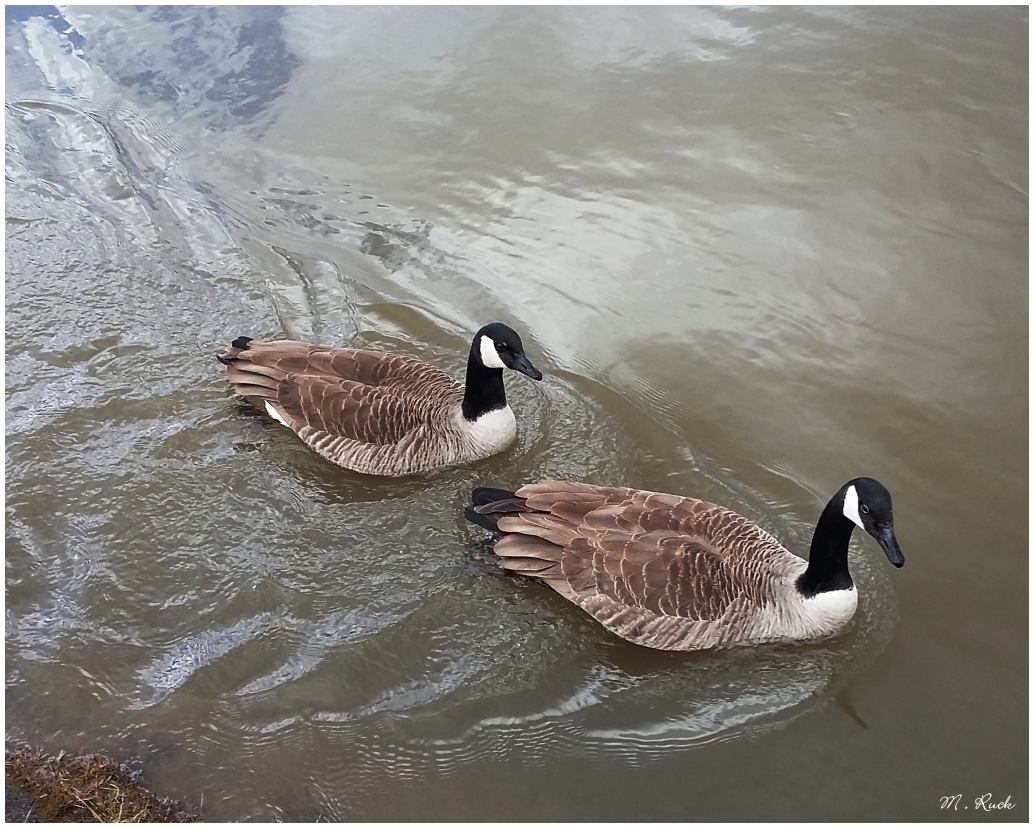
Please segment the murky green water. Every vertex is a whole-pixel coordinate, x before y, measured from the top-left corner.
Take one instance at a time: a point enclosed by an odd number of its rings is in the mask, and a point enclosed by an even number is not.
[[[975,9],[93,8],[8,8],[6,30],[6,735],[139,760],[147,784],[198,805],[208,819],[857,819],[1028,818],[1028,278],[1027,9]],[[461,509],[471,487],[557,476],[698,495],[742,510],[803,554],[822,503],[847,478],[874,475],[891,488],[906,568],[893,572],[875,545],[859,538],[851,547],[861,610],[846,635],[816,645],[677,655],[646,651],[615,639],[554,593],[500,576]],[[508,381],[520,431],[517,447],[477,466],[395,481],[339,471],[231,397],[213,355],[237,334],[359,343],[413,353],[460,374],[472,331],[495,318],[516,326],[545,382]],[[978,813],[972,800],[988,792],[1014,809]],[[940,798],[957,794],[960,811],[941,811]]]

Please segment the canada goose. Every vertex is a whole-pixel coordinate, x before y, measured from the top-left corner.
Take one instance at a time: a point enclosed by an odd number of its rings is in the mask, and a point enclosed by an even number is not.
[[[540,381],[542,375],[525,356],[519,334],[498,321],[481,327],[472,340],[463,387],[444,371],[412,357],[378,351],[333,347],[286,340],[263,342],[240,336],[217,359],[227,366],[225,376],[239,395],[261,399],[269,415],[298,434],[305,443],[334,463],[365,474],[398,476],[479,460],[501,451],[516,438],[516,422],[506,400],[502,374],[507,367]]]
[[[854,615],[858,596],[848,569],[848,543],[855,524],[873,536],[897,568],[905,563],[893,530],[891,494],[877,480],[862,477],[846,482],[825,506],[814,531],[808,563],[785,549],[774,538],[747,519],[719,505],[687,497],[623,488],[550,481],[523,486],[514,493],[498,489],[474,489],[472,506],[465,509],[467,520],[502,534],[493,547],[504,569],[540,580],[590,614],[611,631],[634,643],[663,650],[693,650],[821,638],[838,633]]]

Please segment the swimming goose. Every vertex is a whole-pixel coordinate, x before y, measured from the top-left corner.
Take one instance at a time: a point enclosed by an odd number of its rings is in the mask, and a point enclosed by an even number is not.
[[[663,650],[695,650],[823,638],[841,631],[856,611],[857,593],[848,569],[848,544],[854,526],[861,527],[878,541],[891,563],[900,568],[905,563],[894,533],[890,493],[877,480],[862,477],[846,482],[827,504],[816,525],[807,562],[788,551],[753,522],[724,507],[692,498],[632,489],[550,481],[523,486],[514,493],[499,489],[474,489],[472,506],[464,512],[469,521],[501,534],[493,548],[505,570],[538,579],[589,613],[609,630],[634,643]]]
[[[502,375],[505,368],[516,370],[538,381],[543,377],[525,355],[519,335],[498,321],[482,327],[473,338],[467,365],[465,387],[438,368],[409,356],[371,350],[332,347],[287,340],[260,342],[244,336],[235,339],[228,350],[216,357],[226,366],[226,377],[238,394],[260,400],[271,417],[296,432],[303,441],[327,459],[346,468],[366,474],[400,476],[479,460],[504,450],[516,437],[515,417],[506,400]]]

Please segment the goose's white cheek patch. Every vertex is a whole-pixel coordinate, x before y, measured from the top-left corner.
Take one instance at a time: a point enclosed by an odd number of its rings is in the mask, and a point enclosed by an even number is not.
[[[480,343],[480,354],[482,363],[485,367],[503,369],[506,367],[496,350],[495,343],[490,337],[482,335]]]
[[[855,486],[850,486],[845,494],[843,510],[844,515],[858,526],[864,529],[859,513],[859,501],[857,492]]]

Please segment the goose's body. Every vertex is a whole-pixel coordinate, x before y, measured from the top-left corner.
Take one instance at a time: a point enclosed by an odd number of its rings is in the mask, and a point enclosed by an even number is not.
[[[894,535],[889,492],[875,480],[860,477],[844,485],[828,503],[816,527],[809,562],[797,557],[749,520],[721,506],[687,497],[616,487],[549,481],[525,486],[513,493],[495,489],[475,489],[473,506],[466,510],[467,519],[502,534],[494,548],[504,569],[539,579],[618,635],[634,643],[665,650],[695,650],[823,638],[843,630],[857,608],[857,593],[847,567],[847,546],[854,525],[862,526],[878,539],[894,565],[904,563]]]
[[[504,367],[518,370],[537,380],[543,376],[526,360],[519,336],[506,326],[496,322],[481,329],[473,338],[464,386],[440,369],[409,356],[370,350],[332,347],[287,340],[260,342],[241,336],[218,359],[226,365],[226,377],[239,395],[259,400],[267,412],[325,458],[348,469],[368,474],[398,476],[477,461],[504,450],[516,437],[516,422],[505,396],[502,375]]]

